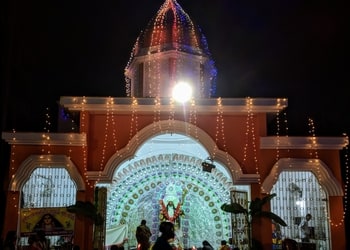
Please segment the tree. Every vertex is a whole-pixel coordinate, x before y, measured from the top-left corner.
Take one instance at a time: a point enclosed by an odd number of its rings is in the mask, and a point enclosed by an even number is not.
[[[281,225],[282,226],[287,226],[287,225],[284,220],[277,215],[269,211],[263,211],[263,206],[276,196],[276,194],[270,194],[261,199],[259,198],[255,198],[257,199],[251,201],[248,209],[244,208],[241,204],[233,202],[233,203],[228,204],[224,204],[220,207],[223,211],[235,214],[244,214],[245,219],[248,231],[248,243],[249,249],[253,249],[252,232],[252,220],[255,218],[268,218]]]

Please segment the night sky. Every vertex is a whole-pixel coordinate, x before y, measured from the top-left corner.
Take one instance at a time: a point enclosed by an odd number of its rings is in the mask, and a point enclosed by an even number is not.
[[[226,97],[285,97],[289,99],[289,106],[287,112],[289,135],[309,135],[308,118],[314,119],[316,135],[339,136],[350,131],[350,112],[349,75],[346,70],[346,36],[349,31],[345,1],[314,1],[296,0],[290,1],[178,0],[180,5],[201,28],[206,38],[218,71],[217,88],[217,96]],[[102,96],[125,97],[124,70],[137,37],[160,7],[164,0],[108,1],[104,0],[94,1],[43,1],[7,0],[2,9],[4,16],[3,71],[2,82],[2,105],[3,131],[44,131],[47,109],[54,123],[57,116],[55,112],[60,96]]]

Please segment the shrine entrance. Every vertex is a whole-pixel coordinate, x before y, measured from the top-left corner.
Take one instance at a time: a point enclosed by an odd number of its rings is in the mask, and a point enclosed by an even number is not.
[[[218,247],[223,239],[227,240],[232,237],[232,227],[231,214],[224,212],[219,208],[222,204],[230,201],[230,191],[235,190],[249,191],[249,186],[234,186],[228,170],[217,162],[213,162],[215,168],[211,172],[203,171],[202,163],[209,155],[200,144],[186,136],[172,134],[157,136],[141,147],[134,158],[116,169],[112,183],[108,185],[99,185],[107,188],[106,231],[107,246],[113,244],[114,236],[108,234],[115,234],[115,229],[122,225],[128,225],[128,243],[131,248],[137,245],[135,237],[135,231],[142,219],[146,219],[152,233],[151,242],[156,241],[159,224],[164,214],[162,210],[169,202],[173,203],[175,209],[170,216],[174,216],[176,208],[180,202],[181,215],[176,214],[178,244],[188,249],[193,246],[200,247],[204,239],[208,240],[212,245]],[[170,135],[173,141],[169,140]]]

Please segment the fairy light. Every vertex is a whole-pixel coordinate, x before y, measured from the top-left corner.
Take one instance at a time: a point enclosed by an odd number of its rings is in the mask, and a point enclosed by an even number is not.
[[[253,158],[255,166],[256,174],[259,175],[258,181],[259,185],[261,185],[261,181],[259,173],[258,163],[257,154],[256,144],[255,129],[254,116],[252,111],[253,101],[250,97],[247,97],[246,99],[247,113],[246,124],[245,143],[243,149],[243,160],[242,165],[244,166],[247,160],[248,156],[248,155],[247,151],[251,141],[251,144],[253,152]]]
[[[198,136],[197,119],[197,109],[195,100],[192,98],[190,101],[190,110],[189,123],[194,125],[195,126],[195,130],[194,132],[195,136],[194,136],[196,140],[198,140]]]
[[[91,182],[89,180],[87,176],[88,169],[87,168],[87,146],[85,143],[82,145],[83,157],[83,167],[84,171],[83,173],[85,181],[85,182],[91,189],[94,188],[94,184]],[[86,98],[87,97],[83,96],[81,104],[81,131],[79,132],[84,133],[86,133],[86,115],[85,106],[87,102]]]
[[[287,109],[285,108],[283,112],[283,116],[284,120],[283,118],[284,123],[285,135],[287,138],[289,135],[289,128],[287,114]],[[288,150],[289,152],[289,149]]]
[[[10,165],[11,163],[10,171],[11,169],[10,174],[13,178],[14,177],[16,168],[16,147],[15,143],[13,143],[12,144],[11,148]],[[17,199],[18,194],[15,192],[11,192],[12,198],[12,207],[15,209],[17,209],[18,200]],[[16,131],[14,128],[12,131],[13,135],[12,140],[14,142],[16,141]]]
[[[159,131],[162,131],[160,123],[159,124],[160,118],[160,111],[161,107],[160,98],[158,97],[157,96],[154,100],[153,111],[153,115],[152,130],[152,134],[156,134],[157,130],[158,127]],[[152,140],[151,139],[150,147],[150,151],[153,156],[154,148],[154,144]]]
[[[197,119],[197,109],[196,102],[194,98],[193,97],[190,101],[190,110],[189,119],[189,123],[194,125],[194,132],[193,130],[195,140],[198,140],[199,138],[198,132]],[[197,151],[194,153],[197,155],[201,155],[199,148],[196,148]],[[189,127],[188,132],[188,134],[191,134],[191,127]]]
[[[344,158],[345,176],[344,195],[344,209],[343,220],[345,219],[348,209],[348,201],[349,175],[350,174],[349,167],[349,146],[348,143],[345,147],[344,152]],[[349,138],[347,134],[345,132],[343,135],[345,138],[347,142],[349,142]]]
[[[276,166],[277,170],[275,175],[274,178],[276,182],[278,178],[278,163],[280,156],[280,112],[277,108],[276,117],[276,136],[277,140],[276,149],[276,158],[275,156]]]
[[[133,98],[132,101],[132,112],[130,124],[129,136],[128,149],[129,151],[130,149],[130,142],[135,132],[136,138],[136,142],[137,146],[139,144],[138,133],[138,116],[137,112],[138,102],[136,98]]]
[[[119,149],[118,151],[117,138],[116,122],[114,116],[115,115],[114,112],[114,101],[112,97],[110,97],[111,111],[110,109],[111,114],[112,128],[112,132],[114,151],[118,153]]]
[[[246,125],[245,139],[245,143],[243,149],[243,160],[242,162],[243,168],[245,164],[247,159],[247,152],[248,142],[248,138],[250,131],[250,125],[249,120],[250,112],[250,99],[248,96],[246,99],[247,112]]]
[[[44,131],[47,131],[45,132],[50,133],[51,125],[51,120],[49,108],[47,106],[45,116],[45,120]]]
[[[172,97],[170,100],[170,109],[169,113],[168,120],[169,127],[173,127],[175,114],[174,101]]]
[[[160,130],[161,132],[161,126],[159,124],[160,118],[161,120],[160,116],[161,106],[160,98],[158,97],[157,96],[154,100],[153,119],[153,131],[155,134],[156,128],[156,123],[158,123],[158,127]]]
[[[16,147],[15,143],[16,139],[15,133],[16,135],[16,131],[14,128],[12,131],[13,135],[12,140],[13,142],[11,148],[11,155],[10,159],[11,167],[11,172],[15,171],[15,163],[16,151]]]
[[[318,162],[319,157],[317,147],[317,140],[315,130],[315,125],[313,119],[309,118],[308,121],[309,128],[309,132],[311,137],[311,147],[309,155],[310,155],[310,158],[315,158],[315,162],[316,166],[317,177],[319,181],[322,181],[322,176],[320,173],[320,165]]]
[[[51,152],[50,148],[51,146],[50,137],[49,132],[50,134],[51,120],[50,122],[51,117],[49,113],[49,109],[47,106],[45,116],[45,124],[44,129],[43,127],[44,132],[42,135],[42,142],[41,153],[44,154],[50,154]],[[45,153],[45,147],[47,151]]]
[[[98,175],[97,182],[99,181],[103,168],[105,164],[106,158],[106,151],[109,132],[110,115],[111,103],[113,104],[111,100],[111,98],[108,98],[106,104],[106,111],[105,130],[103,143],[102,148],[102,152],[100,153],[101,157],[99,165],[99,173]]]
[[[253,150],[253,156],[256,172],[259,176],[258,181],[259,185],[261,185],[261,181],[259,171],[258,165],[257,152],[256,140],[255,131],[255,126],[253,112],[250,112],[250,118],[249,116],[251,127],[251,139]],[[249,104],[250,106],[250,110],[252,110],[252,100],[251,98]]]
[[[221,98],[217,98],[217,113],[216,117],[215,134],[215,143],[212,154],[211,158],[214,160],[216,156],[217,148],[217,146],[219,138],[220,124],[219,126],[220,120],[220,116],[222,109],[222,100]]]
[[[75,131],[75,122],[73,118],[70,119],[71,125],[71,134],[69,136],[69,142],[68,153],[67,153],[69,158],[71,158],[72,152],[73,151],[72,144],[73,138],[73,134]],[[69,117],[68,113],[67,116],[68,117]]]
[[[279,109],[277,109],[276,114],[276,154],[275,159],[276,165],[275,163],[276,169],[274,176],[274,182],[275,184],[278,179],[279,175],[278,172],[279,164],[278,164],[280,157],[280,113]],[[265,189],[262,186],[261,188],[262,192],[267,193]],[[280,99],[278,99],[278,107],[280,104]]]
[[[322,181],[322,176],[320,173],[320,165],[318,161],[319,157],[317,147],[317,142],[315,130],[315,125],[313,119],[309,118],[308,120],[309,132],[311,136],[311,149],[309,154],[311,158],[315,158],[315,162],[316,166],[317,177],[319,181]],[[345,156],[345,165],[346,173],[345,198],[344,202],[345,204],[343,214],[341,220],[340,218],[340,222],[336,223],[331,219],[329,214],[327,217],[331,226],[336,227],[342,226],[344,223],[344,221],[347,209],[347,203],[348,173],[349,168],[348,165],[348,154],[346,153]],[[346,151],[347,153],[348,149],[348,144],[346,147]]]
[[[350,173],[349,168],[349,147],[348,143],[347,143],[344,149],[344,160],[345,176],[344,195],[343,201],[344,203],[344,209],[342,217],[340,220],[340,222],[336,223],[328,216],[330,225],[334,227],[339,227],[343,225],[345,220],[346,215],[348,210],[348,202],[349,174]],[[347,134],[345,132],[343,135],[345,138],[347,142],[349,142],[349,138]]]
[[[215,140],[215,144],[213,152],[212,159],[213,160],[215,159],[216,155],[218,149],[217,146],[219,139],[219,134],[221,135],[222,145],[222,147],[225,153],[226,159],[226,163],[232,174],[234,174],[234,170],[231,167],[231,165],[227,148],[225,133],[225,125],[224,121],[223,112],[222,98],[218,98],[217,101],[217,112],[216,123]]]

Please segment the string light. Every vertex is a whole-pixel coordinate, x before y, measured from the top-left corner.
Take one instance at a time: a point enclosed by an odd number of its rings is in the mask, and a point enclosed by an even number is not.
[[[214,160],[215,159],[218,148],[217,148],[219,141],[219,134],[221,135],[222,145],[223,151],[225,152],[226,162],[227,165],[229,170],[231,171],[232,175],[235,175],[235,170],[232,169],[229,155],[226,142],[224,115],[223,117],[224,112],[223,111],[222,98],[217,98],[217,115],[216,120],[215,143],[212,155],[212,160]]]
[[[247,113],[246,124],[245,143],[243,149],[243,156],[242,167],[244,167],[248,157],[247,151],[250,144],[251,143],[253,154],[252,154],[255,166],[256,173],[259,177],[258,178],[258,183],[261,187],[261,180],[259,172],[258,162],[257,155],[256,143],[255,130],[254,115],[252,111],[253,101],[250,97],[247,97],[246,99]]]
[[[170,128],[173,128],[174,122],[175,113],[174,100],[173,98],[170,99],[170,103],[169,105],[170,107],[168,119],[168,123]],[[172,132],[171,130],[170,132]]]
[[[342,217],[340,220],[340,222],[336,223],[328,216],[329,218],[329,223],[334,227],[339,227],[343,225],[345,220],[346,215],[348,210],[348,200],[349,180],[349,172],[350,174],[349,167],[349,144],[347,143],[344,149],[344,153],[343,151],[344,157],[345,176],[344,195],[343,201],[344,203],[344,209]],[[347,142],[349,142],[349,138],[347,134],[345,132],[343,135],[345,138]]]
[[[220,122],[222,118],[222,100],[221,98],[217,98],[217,112],[215,130],[215,142],[211,158],[214,160],[216,156],[216,153],[218,149],[217,147],[219,139],[220,127]]]
[[[83,155],[83,167],[84,171],[83,173],[86,184],[92,189],[94,188],[94,184],[92,181],[90,182],[87,176],[88,169],[87,168],[87,145],[84,143],[82,147]],[[86,98],[84,95],[81,102],[81,133],[85,133],[86,134],[86,113],[85,106],[87,102]]]
[[[311,159],[313,158],[315,159],[314,163],[316,164],[316,169],[317,177],[320,182],[322,181],[322,177],[320,173],[320,164],[318,164],[319,160],[318,162],[319,157],[317,147],[317,141],[315,129],[315,125],[313,119],[309,118],[308,121],[309,128],[309,132],[311,136],[311,147],[310,152],[309,154]]]
[[[197,109],[195,100],[192,98],[190,102],[190,112],[189,123],[193,124],[195,126],[195,130],[194,132],[195,136],[194,136],[197,141],[199,138],[198,134],[197,119]]]
[[[343,218],[344,220],[348,210],[348,199],[349,181],[349,177],[350,173],[349,168],[349,144],[347,144],[344,150],[344,159],[345,173],[345,177],[344,196],[344,213]],[[347,142],[349,142],[349,138],[347,134],[345,132],[343,135],[345,138]]]
[[[136,142],[137,146],[139,144],[138,131],[138,116],[137,111],[138,103],[137,98],[132,97],[132,111],[130,125],[129,135],[128,150],[130,150],[130,141],[133,137],[135,133],[136,136]]]
[[[319,158],[317,147],[317,140],[315,130],[315,125],[313,119],[309,118],[308,120],[309,132],[311,136],[311,145],[310,154],[309,152],[310,158],[315,158],[314,164],[316,164],[316,169],[317,177],[319,181],[322,181],[322,177],[320,169],[320,165],[318,160]],[[341,220],[340,218],[340,222],[336,223],[330,218],[330,215],[328,216],[330,225],[336,227],[342,226],[344,222],[346,211],[346,205],[347,205],[345,201],[344,211]],[[345,154],[345,164],[347,171],[348,169],[348,163],[347,154]],[[346,150],[347,148],[349,146],[346,146]],[[347,190],[347,186],[346,184],[346,188]],[[319,188],[322,189],[322,187]],[[347,195],[344,196],[347,197]],[[347,200],[347,198],[344,199]],[[327,209],[326,212],[327,214]]]
[[[41,153],[44,154],[51,154],[51,148],[50,150],[51,144],[50,133],[51,121],[51,117],[49,113],[49,109],[47,106],[45,116],[45,124],[44,129],[43,127],[44,132],[42,135],[42,142]],[[46,153],[45,151],[46,148]]]

